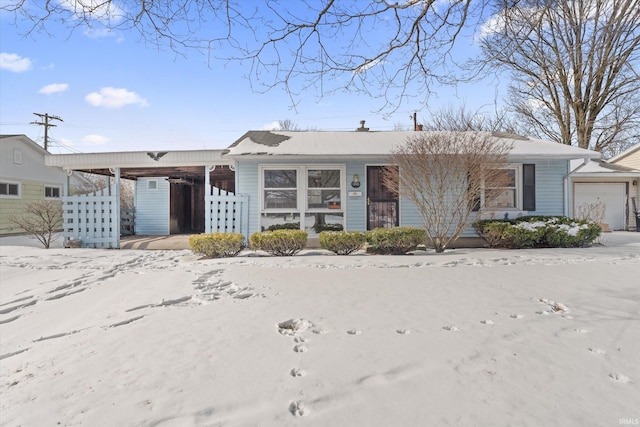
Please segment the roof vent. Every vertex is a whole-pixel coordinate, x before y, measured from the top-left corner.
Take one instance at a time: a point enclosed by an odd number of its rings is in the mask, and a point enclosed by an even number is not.
[[[360,123],[360,127],[355,130],[358,131],[369,131],[369,128],[366,128],[365,125],[365,120],[361,120]]]

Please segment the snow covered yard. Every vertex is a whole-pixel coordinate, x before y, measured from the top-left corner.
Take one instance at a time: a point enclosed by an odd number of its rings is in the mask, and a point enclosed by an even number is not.
[[[0,424],[10,426],[78,425],[89,426],[415,426],[419,425],[486,426],[541,426],[616,425],[640,419],[640,233],[613,234],[604,237],[603,246],[581,249],[525,250],[463,249],[410,256],[330,256],[312,251],[290,258],[248,256],[202,261],[188,251],[53,249],[1,245],[0,250]]]

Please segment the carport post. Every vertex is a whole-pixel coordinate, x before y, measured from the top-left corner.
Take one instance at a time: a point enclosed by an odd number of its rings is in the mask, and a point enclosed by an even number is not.
[[[204,196],[205,218],[205,233],[211,233],[211,208],[208,200],[211,192],[210,181],[210,174],[211,166],[205,166],[204,169],[205,178],[204,189]]]

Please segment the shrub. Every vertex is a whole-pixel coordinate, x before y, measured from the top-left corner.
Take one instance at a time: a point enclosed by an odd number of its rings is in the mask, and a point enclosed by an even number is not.
[[[365,234],[361,232],[333,231],[324,231],[319,234],[319,243],[322,248],[333,252],[339,255],[348,255],[356,251],[361,249],[366,242],[366,238]]]
[[[392,228],[377,228],[366,233],[366,238],[372,252],[378,254],[388,254],[399,255],[404,254],[409,251],[414,250],[420,245],[424,245],[426,240],[426,232],[422,229],[410,227],[394,227]]]
[[[528,248],[551,247],[578,247],[590,245],[601,234],[601,227],[596,223],[585,220],[576,220],[561,216],[528,216],[510,220],[485,220],[474,223],[474,229],[488,242],[491,247]]]
[[[308,233],[301,230],[292,230],[285,229],[263,232],[257,232],[251,235],[249,240],[250,246],[252,250],[262,250],[272,255],[281,256],[291,256],[296,254],[306,246]]]
[[[204,234],[192,235],[189,239],[189,244],[193,252],[209,258],[232,257],[237,255],[245,247],[243,234],[237,233],[202,233]]]

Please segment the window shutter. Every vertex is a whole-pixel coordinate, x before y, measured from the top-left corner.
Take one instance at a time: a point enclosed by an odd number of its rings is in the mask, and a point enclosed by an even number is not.
[[[535,164],[523,164],[523,210],[530,211],[535,211],[536,209],[535,179]]]

